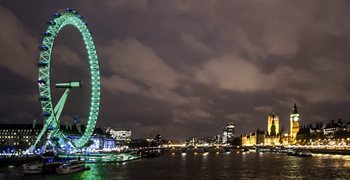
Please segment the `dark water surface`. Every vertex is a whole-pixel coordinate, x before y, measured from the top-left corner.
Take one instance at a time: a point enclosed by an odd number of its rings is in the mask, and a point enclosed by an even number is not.
[[[305,158],[289,156],[285,154],[276,154],[248,152],[246,153],[223,153],[219,154],[211,153],[204,154],[200,153],[196,155],[192,153],[171,155],[170,153],[157,158],[143,159],[121,164],[107,163],[88,164],[92,170],[66,175],[47,175],[21,176],[16,167],[1,167],[0,170],[3,179],[24,179],[28,180],[35,179],[47,179],[51,180],[62,179],[113,179],[117,180],[122,179],[164,179],[168,180],[173,179],[251,179],[350,179],[350,156],[332,155],[315,155],[310,158]]]

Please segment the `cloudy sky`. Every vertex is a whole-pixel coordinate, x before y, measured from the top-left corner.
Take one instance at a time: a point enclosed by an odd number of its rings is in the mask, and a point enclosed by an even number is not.
[[[266,0],[262,1],[230,0],[172,1],[154,0],[110,0],[100,1],[84,0],[71,2],[63,1],[36,1],[2,0],[0,4],[0,123],[31,123],[34,118],[41,122],[37,83],[38,69],[36,65],[39,54],[37,48],[42,40],[41,34],[47,27],[46,23],[52,13],[59,9],[71,7],[79,11],[89,24],[99,56],[101,70],[102,90],[100,117],[97,125],[132,129],[134,137],[154,137],[157,132],[168,138],[177,138],[213,136],[221,132],[227,122],[235,122],[237,134],[246,133],[258,128],[266,129],[267,113],[274,109],[281,115],[281,124],[288,130],[289,115],[294,102],[298,103],[302,124],[328,121],[334,119],[350,120],[350,4],[345,1],[284,1]],[[60,32],[55,45],[52,66],[52,81],[57,82],[77,80],[89,81],[89,73],[86,54],[80,35],[76,29],[68,27]],[[64,109],[62,121],[70,121],[74,115],[78,115],[82,122],[86,121],[89,98],[89,84],[82,88],[73,90]],[[56,102],[62,90],[53,90],[53,97]]]

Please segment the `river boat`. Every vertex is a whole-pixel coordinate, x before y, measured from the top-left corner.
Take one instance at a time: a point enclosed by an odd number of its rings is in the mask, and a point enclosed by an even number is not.
[[[22,165],[23,173],[25,175],[35,174],[39,174],[43,173],[43,163],[37,162],[33,163],[27,163]]]
[[[64,163],[57,168],[56,171],[57,174],[66,174],[70,173],[77,172],[90,169],[89,167],[85,167],[85,163],[83,161],[77,160],[72,160]]]
[[[312,156],[311,152],[308,151],[294,150],[292,151],[287,152],[287,155],[290,156],[305,157],[312,157]]]
[[[44,162],[44,166],[43,173],[46,174],[54,174],[56,173],[56,169],[64,163],[60,161],[50,161],[48,162]]]
[[[148,150],[144,150],[140,151],[141,156],[142,158],[146,158],[159,157],[161,154],[161,150],[159,149],[146,149]]]

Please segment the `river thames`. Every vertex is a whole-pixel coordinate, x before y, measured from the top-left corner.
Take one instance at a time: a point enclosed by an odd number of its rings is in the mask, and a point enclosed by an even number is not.
[[[55,180],[62,179],[111,179],[115,180],[132,179],[164,179],[168,180],[173,179],[251,179],[350,179],[350,156],[332,155],[319,155],[315,154],[311,157],[302,158],[302,157],[287,156],[286,154],[258,153],[254,152],[244,152],[234,153],[230,153],[208,153],[166,154],[156,158],[142,159],[120,164],[108,163],[102,163],[88,164],[91,169],[87,171],[66,175],[45,175],[21,176],[17,167],[1,167],[2,175],[2,179],[24,179],[28,180],[41,179]]]

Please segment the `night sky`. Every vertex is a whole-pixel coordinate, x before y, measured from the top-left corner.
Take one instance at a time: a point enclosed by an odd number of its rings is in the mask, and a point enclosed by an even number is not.
[[[259,1],[203,0],[181,1],[114,0],[96,1],[89,0],[71,1],[36,1],[0,0],[0,123],[31,123],[34,118],[42,122],[37,83],[38,69],[36,65],[39,55],[37,48],[42,40],[41,33],[47,29],[46,23],[56,10],[68,7],[78,10],[88,23],[98,52],[100,62],[102,86],[101,107],[98,126],[132,129],[133,137],[154,137],[158,132],[166,139],[185,139],[191,136],[203,137],[217,135],[228,122],[235,122],[237,134],[246,133],[258,128],[266,129],[267,114],[274,109],[281,115],[281,123],[285,129],[289,130],[289,115],[296,101],[301,117],[301,124],[324,122],[340,118],[350,121],[350,2],[342,1],[281,1],[269,0]],[[62,121],[70,121],[76,114],[84,124],[88,115],[89,93],[89,72],[86,54],[79,32],[71,27],[66,27],[59,35],[56,41],[52,62],[52,82],[83,80],[85,86],[80,89],[73,89],[63,113]],[[53,90],[54,102],[59,98],[63,90]]]

